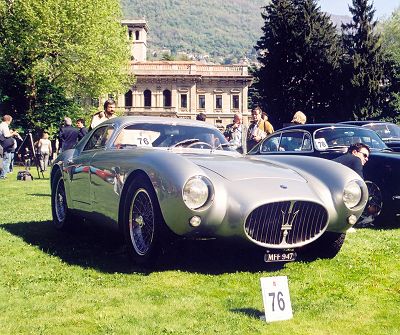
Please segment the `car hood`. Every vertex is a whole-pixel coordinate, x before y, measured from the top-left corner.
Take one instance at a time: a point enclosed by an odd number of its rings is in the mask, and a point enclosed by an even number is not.
[[[306,182],[306,181],[300,174],[293,170],[273,163],[262,161],[251,160],[241,157],[219,156],[187,156],[193,163],[204,169],[212,171],[226,179],[231,181],[235,181],[253,179],[266,179],[270,178],[286,180],[292,180]]]

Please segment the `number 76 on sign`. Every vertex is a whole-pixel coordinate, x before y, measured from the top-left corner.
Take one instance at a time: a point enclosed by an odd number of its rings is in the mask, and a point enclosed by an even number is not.
[[[267,277],[261,278],[261,286],[264,306],[265,314],[265,318],[267,322],[286,320],[290,319],[293,317],[291,304],[288,285],[288,281],[286,276],[277,276],[275,277]]]

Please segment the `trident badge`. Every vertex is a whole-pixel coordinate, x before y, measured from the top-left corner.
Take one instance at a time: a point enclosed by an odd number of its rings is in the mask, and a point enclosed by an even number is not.
[[[289,232],[292,228],[293,223],[296,217],[299,212],[299,210],[293,212],[293,209],[295,202],[291,202],[288,212],[286,213],[282,210],[281,209],[282,217],[282,224],[281,229],[283,232],[282,240],[280,244],[287,244],[287,243],[286,239]]]

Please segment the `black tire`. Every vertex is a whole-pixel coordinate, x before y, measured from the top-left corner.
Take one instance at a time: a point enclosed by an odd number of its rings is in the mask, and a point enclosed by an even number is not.
[[[346,233],[341,233],[325,232],[319,239],[312,243],[298,250],[301,255],[307,259],[314,259],[318,258],[325,259],[332,259],[337,255],[341,248],[343,244],[345,239]]]
[[[69,229],[73,226],[74,222],[74,218],[71,211],[68,207],[66,195],[65,190],[64,181],[60,170],[57,170],[54,175],[51,187],[51,199],[52,211],[53,223],[56,228],[60,230],[65,230]]]
[[[165,225],[154,189],[150,182],[143,176],[138,176],[129,186],[124,201],[122,230],[129,254],[135,263],[146,266],[153,265],[162,250],[162,237],[165,236]]]

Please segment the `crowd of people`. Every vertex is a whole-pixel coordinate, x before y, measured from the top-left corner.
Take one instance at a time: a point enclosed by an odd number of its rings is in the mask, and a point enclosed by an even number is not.
[[[41,172],[46,171],[54,155],[71,148],[87,134],[88,130],[85,125],[85,121],[82,117],[77,119],[74,127],[71,118],[65,117],[56,138],[52,142],[49,138],[49,133],[45,131],[42,132],[41,138],[37,141],[33,142],[32,137],[26,137],[27,141],[23,140],[16,130],[10,129],[10,125],[12,121],[12,117],[7,114],[2,117],[0,125],[0,179],[6,179],[8,174],[12,172],[14,163],[14,157],[16,153],[27,169],[29,169],[32,163],[37,164]],[[115,101],[109,98],[104,104],[104,111],[94,114],[91,121],[91,128],[95,127],[100,123],[108,119],[115,117]]]
[[[77,142],[78,142],[89,132],[85,125],[85,121],[82,117],[76,120],[75,127],[72,125],[72,121],[70,117],[65,117],[62,127],[60,129],[58,137],[59,143],[59,152],[61,152],[73,148]],[[115,111],[116,107],[115,101],[112,99],[107,99],[104,104],[104,111],[101,111],[93,115],[90,126],[91,130],[99,124],[106,120],[111,119],[116,117]]]
[[[234,113],[233,123],[227,125],[224,131],[224,135],[230,144],[231,143],[236,150],[242,153],[249,151],[263,139],[274,132],[274,127],[270,122],[267,113],[259,106],[255,106],[251,112],[252,120],[249,126],[247,128],[243,123],[243,119],[240,113]],[[302,111],[297,111],[294,115],[292,121],[284,126],[288,126],[298,124],[306,124],[306,116]]]

